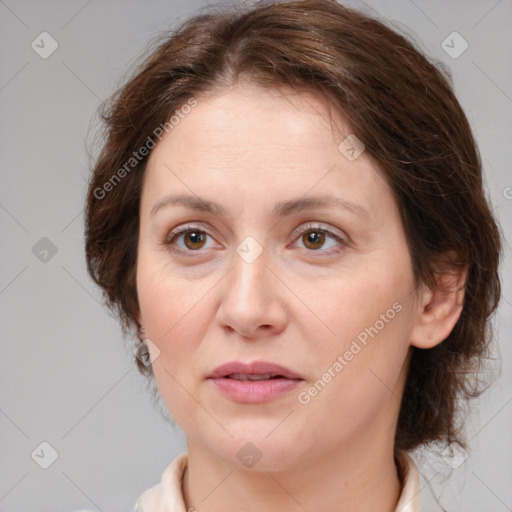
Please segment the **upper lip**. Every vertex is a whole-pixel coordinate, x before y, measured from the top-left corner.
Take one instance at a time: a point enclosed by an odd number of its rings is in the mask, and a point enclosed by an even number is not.
[[[233,374],[246,374],[259,375],[268,373],[272,376],[280,376],[291,379],[302,379],[300,376],[291,370],[281,365],[275,363],[263,361],[255,361],[251,363],[245,363],[236,361],[232,361],[221,365],[214,369],[208,376],[208,378],[221,378]]]

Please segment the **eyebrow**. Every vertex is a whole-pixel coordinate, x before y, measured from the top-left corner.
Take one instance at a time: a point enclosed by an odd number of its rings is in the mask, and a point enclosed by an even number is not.
[[[289,200],[280,202],[275,205],[272,211],[273,218],[283,218],[291,214],[308,208],[319,207],[341,208],[369,220],[370,216],[364,208],[358,205],[339,197],[323,195],[325,196],[312,196]],[[229,213],[224,207],[217,203],[203,199],[197,196],[181,195],[168,195],[159,200],[152,208],[149,215],[153,216],[161,209],[169,206],[180,205],[195,210],[210,213],[222,219],[226,219],[230,217]]]

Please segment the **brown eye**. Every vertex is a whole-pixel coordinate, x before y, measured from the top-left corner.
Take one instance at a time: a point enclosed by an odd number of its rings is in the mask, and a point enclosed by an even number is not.
[[[316,252],[320,255],[330,256],[341,251],[347,244],[347,240],[341,235],[336,232],[313,225],[309,224],[299,229],[299,237],[297,240],[305,251],[311,253]],[[327,243],[331,244],[325,247]]]
[[[200,249],[203,247],[205,240],[205,233],[197,230],[188,230],[183,233],[183,239],[185,244],[188,249],[195,250]]]
[[[302,235],[302,239],[305,246],[309,249],[316,250],[322,247],[325,242],[325,233],[318,230],[316,231],[310,231]]]
[[[179,251],[183,253],[203,252],[203,249],[208,248],[207,243],[207,237],[211,237],[207,232],[194,226],[189,225],[176,229],[167,235],[165,239],[162,243],[167,246],[172,250]]]

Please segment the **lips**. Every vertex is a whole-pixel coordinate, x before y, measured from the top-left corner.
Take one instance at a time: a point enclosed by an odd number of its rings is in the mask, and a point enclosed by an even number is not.
[[[235,361],[224,364],[216,368],[208,377],[213,379],[218,378],[226,378],[243,381],[270,380],[282,378],[292,380],[303,380],[299,375],[288,368],[278,364],[264,361],[255,361],[249,364]]]
[[[278,364],[262,361],[256,361],[248,364],[234,361],[224,364],[218,367],[209,375],[207,380],[213,384],[223,395],[232,401],[245,404],[259,404],[290,395],[292,391],[304,384],[305,380],[290,369]]]

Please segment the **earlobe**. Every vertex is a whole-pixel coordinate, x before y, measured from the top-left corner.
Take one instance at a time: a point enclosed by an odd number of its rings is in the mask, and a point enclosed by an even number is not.
[[[449,270],[437,273],[436,286],[432,288],[423,287],[419,298],[416,323],[411,334],[411,345],[424,349],[432,348],[446,339],[455,326],[460,317],[463,307],[467,270],[467,266],[461,266],[455,267],[451,266]]]

